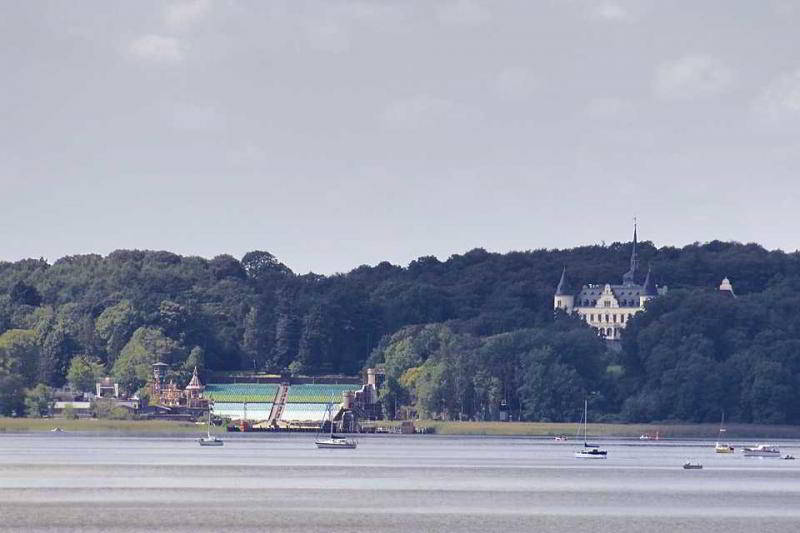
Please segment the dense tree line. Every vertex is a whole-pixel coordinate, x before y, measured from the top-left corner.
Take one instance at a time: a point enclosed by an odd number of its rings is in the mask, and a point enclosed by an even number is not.
[[[107,255],[67,256],[51,264],[41,259],[0,264],[0,413],[23,412],[23,392],[40,384],[57,387],[69,382],[85,388],[99,373],[112,373],[129,392],[141,387],[156,359],[169,363],[184,380],[195,365],[211,370],[255,370],[355,374],[370,360],[386,364],[388,379],[384,392],[387,409],[408,405],[423,415],[453,418],[493,418],[501,405],[523,419],[570,419],[581,397],[590,394],[599,413],[628,420],[714,420],[725,407],[733,419],[797,423],[797,380],[796,289],[800,287],[800,256],[749,244],[714,242],[677,248],[638,244],[642,266],[651,265],[659,284],[669,285],[671,293],[631,322],[622,352],[608,351],[586,326],[565,316],[554,320],[551,297],[564,265],[574,285],[618,280],[629,264],[630,243],[498,254],[478,249],[443,260],[424,256],[404,267],[382,263],[331,276],[297,275],[267,252],[253,251],[238,259],[224,254],[208,260],[159,251],[120,250]],[[734,281],[739,298],[726,300],[712,290],[726,274]]]

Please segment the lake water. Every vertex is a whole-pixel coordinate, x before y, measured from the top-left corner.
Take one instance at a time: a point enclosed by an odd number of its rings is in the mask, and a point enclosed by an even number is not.
[[[311,434],[227,434],[224,448],[201,448],[192,437],[129,437],[46,433],[18,435],[0,433],[0,530],[53,531],[283,531],[294,532],[533,531],[586,532],[739,532],[800,531],[800,462],[713,454],[712,442],[602,442],[609,452],[608,460],[574,459],[576,444],[524,438],[417,436],[363,436],[357,450],[317,450]],[[800,441],[779,442],[782,452],[800,456]],[[684,471],[680,466],[688,459],[703,462],[704,470]]]

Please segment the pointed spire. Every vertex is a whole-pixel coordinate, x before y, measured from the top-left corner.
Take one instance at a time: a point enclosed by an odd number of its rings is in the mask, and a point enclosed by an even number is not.
[[[566,267],[563,267],[562,273],[555,295],[558,296],[567,295],[571,295],[571,289],[568,281],[566,275]]]
[[[655,284],[651,275],[651,269],[648,265],[648,269],[643,288],[643,294],[646,296],[658,296],[658,292]]]
[[[632,251],[630,261],[630,270],[623,275],[623,285],[635,284],[635,275],[638,264],[637,251],[636,253],[637,243],[637,222],[634,216],[634,229],[632,247]]]
[[[197,367],[195,365],[192,377],[189,383],[185,389],[202,389],[204,388],[199,379],[197,371]]]

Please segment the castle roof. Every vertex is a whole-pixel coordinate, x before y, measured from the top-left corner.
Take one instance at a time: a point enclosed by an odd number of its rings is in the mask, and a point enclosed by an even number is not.
[[[645,294],[643,286],[635,284],[627,285],[609,285],[611,292],[622,307],[639,307],[640,303],[640,296]],[[594,302],[602,298],[605,288],[603,285],[586,285],[577,294],[575,305],[577,307],[584,307],[583,301]]]
[[[558,296],[568,295],[572,295],[574,291],[571,288],[567,279],[566,274],[566,268],[564,267],[559,283],[557,287],[555,295]]]
[[[187,390],[193,390],[191,389],[200,390],[204,389],[204,386],[200,382],[197,372],[197,367],[195,366],[192,377],[189,383],[186,387]]]
[[[732,296],[735,296],[732,285],[730,281],[726,276],[722,281],[719,287],[719,290],[724,292]]]
[[[647,296],[658,296],[658,292],[655,284],[651,275],[650,268],[648,270],[645,281],[643,287],[644,294]]]

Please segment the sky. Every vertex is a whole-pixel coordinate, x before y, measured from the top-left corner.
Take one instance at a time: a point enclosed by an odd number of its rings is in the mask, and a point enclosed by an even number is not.
[[[639,220],[639,238],[663,246],[722,239],[758,243],[792,252],[800,247],[800,2],[779,0],[638,0],[248,1],[220,0],[138,1],[86,0],[81,2],[0,0],[0,259],[48,258],[129,248],[165,250],[206,257],[267,249],[297,273],[334,273],[385,260],[403,265],[420,256],[446,257],[478,247],[500,252],[630,240],[633,217]]]

